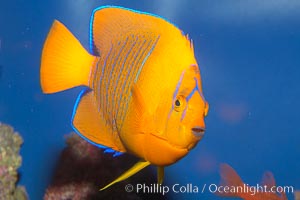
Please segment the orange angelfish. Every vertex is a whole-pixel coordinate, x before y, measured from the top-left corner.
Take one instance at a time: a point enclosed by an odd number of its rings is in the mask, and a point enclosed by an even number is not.
[[[274,177],[271,172],[265,172],[262,179],[261,183],[254,187],[244,183],[240,177],[234,169],[227,164],[221,164],[220,169],[221,183],[219,188],[227,187],[227,191],[218,192],[218,195],[226,197],[236,197],[241,198],[245,200],[287,200],[286,194],[283,192],[276,193],[276,185]]]
[[[205,129],[204,119],[208,111],[208,105],[203,95],[199,69],[194,54],[193,45],[186,35],[174,25],[156,15],[113,6],[104,6],[94,10],[90,24],[90,54],[85,50],[79,42],[61,22],[54,21],[43,48],[40,73],[41,79],[41,86],[44,93],[53,93],[79,86],[86,86],[79,96],[73,111],[72,126],[81,137],[93,144],[106,149],[106,152],[113,152],[117,155],[128,152],[142,159],[117,179],[103,189],[134,174],[143,168],[151,164],[158,166],[158,182],[162,183],[164,172],[164,166],[171,165],[183,157],[202,139]]]

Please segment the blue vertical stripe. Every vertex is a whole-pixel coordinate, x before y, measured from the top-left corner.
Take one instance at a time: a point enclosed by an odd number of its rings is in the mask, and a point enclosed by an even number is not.
[[[118,103],[118,108],[117,115],[121,120],[122,121],[124,120],[122,116],[123,110],[124,112],[124,107],[120,105],[122,104],[120,103],[124,103],[126,94],[127,94],[127,91],[125,91],[125,86],[130,85],[130,81],[129,83],[128,80],[130,76],[130,74],[133,74],[132,71],[136,65],[135,66],[136,61],[138,64],[139,60],[139,59],[136,58],[140,55],[141,51],[141,48],[142,50],[146,42],[146,40],[144,40],[144,41],[137,51],[137,52],[133,59],[134,61],[131,63],[129,68],[127,68],[127,72],[124,82],[123,80],[123,84],[120,95],[121,96]],[[122,114],[119,114],[119,110],[120,112]],[[127,100],[128,102],[128,99]]]
[[[135,84],[136,83],[140,74],[141,70],[142,70],[144,65],[148,58],[151,54],[155,47],[160,37],[159,35],[156,40],[152,46],[150,50],[144,59],[141,65],[138,70],[137,74],[134,80]]]
[[[131,65],[130,69],[127,74],[126,79],[126,88],[124,88],[125,90],[125,95],[130,93],[131,92],[130,89],[132,85],[133,77],[135,76],[136,72],[139,68],[138,69],[139,64],[141,61],[144,55],[147,51],[147,49],[150,45],[152,43],[151,39],[145,47],[144,45],[146,44],[147,40],[144,40],[143,45],[138,52],[140,53],[136,56],[139,57],[134,59],[138,62],[136,62]],[[130,100],[130,98],[126,98],[128,99],[124,99],[123,102],[125,105],[121,111],[120,117],[122,122],[123,120],[124,122],[125,115],[127,111],[128,107],[128,103]],[[133,69],[133,73],[132,71],[131,69]],[[125,87],[125,84],[124,85]]]
[[[125,73],[124,68],[127,63],[126,62],[132,53],[132,49],[136,46],[138,39],[137,35],[134,39],[134,35],[132,35],[133,41],[134,42],[130,44],[130,47],[127,52],[124,58],[117,77],[116,84],[115,88],[113,92],[113,96],[117,96],[118,97],[116,100],[115,104],[113,104],[113,108],[114,108],[113,112],[115,112],[116,110],[117,125],[119,124],[118,115],[117,113],[119,109],[122,109],[119,106],[119,104],[122,98],[121,92],[120,90],[122,85],[126,84],[126,80],[119,80],[121,79],[121,75]]]
[[[101,73],[95,72],[98,73],[100,75],[100,79],[98,83],[98,88],[97,88],[99,99],[98,97],[99,101],[98,99],[99,105],[99,112],[101,108],[102,109],[104,108],[101,105],[100,97],[104,92],[105,91],[101,90],[102,86],[103,83],[102,83],[104,75],[104,72],[107,66],[107,61],[109,58],[113,49],[113,45],[112,43],[109,51],[104,61],[102,68]]]
[[[106,123],[110,125],[113,131],[119,130],[122,126],[128,109],[129,103],[132,97],[130,89],[133,83],[137,81],[147,60],[155,49],[155,47],[159,40],[159,36],[152,33],[148,35],[139,35],[135,34],[127,36],[125,39],[111,44],[111,47],[105,56],[101,57],[97,64],[95,73],[97,73],[95,80],[95,88],[98,105],[98,109]]]
[[[103,105],[102,108],[103,117],[105,120],[106,124],[108,124],[110,123],[110,119],[108,113],[108,105],[107,103],[109,100],[108,82],[108,76],[111,72],[112,63],[116,58],[120,43],[118,42],[117,46],[116,44],[115,44],[111,55],[106,65],[107,66],[103,74],[104,80],[103,78],[103,83],[101,87],[105,88],[104,89],[101,95],[101,105]]]
[[[126,48],[124,48],[128,43],[128,45],[132,45],[131,40],[128,42],[129,38],[129,35],[126,39],[126,40],[119,53],[118,58],[119,56],[116,70],[114,70],[116,64],[116,60],[112,68],[112,71],[110,72],[117,71],[113,73],[114,75],[112,79],[112,83],[110,89],[113,91],[110,91],[111,97],[112,97],[111,106],[111,115],[113,115],[116,107],[115,106],[115,100],[117,96],[115,92],[117,87],[118,87],[118,83],[120,75],[121,74],[123,69],[122,68],[126,60],[129,53],[129,52]],[[121,57],[120,54],[121,53],[122,56]],[[126,52],[125,52],[126,50],[128,51]],[[121,62],[122,64],[122,65],[120,64]],[[111,117],[116,117],[114,116],[113,116]],[[125,56],[123,56],[124,55],[125,53]]]
[[[122,44],[121,40],[120,42],[119,40],[118,45],[122,45],[120,48],[118,53],[114,59],[113,63],[111,67],[111,69],[108,76],[108,82],[106,86],[107,99],[106,100],[106,107],[107,105],[106,112],[108,116],[110,114],[111,117],[108,119],[110,119],[110,123],[112,123],[113,114],[112,110],[113,106],[113,102],[114,96],[112,96],[112,94],[111,89],[115,87],[116,87],[115,83],[112,77],[112,74],[115,73],[115,68],[117,61],[118,61],[123,58],[120,56],[123,51],[123,50],[127,43],[129,38],[127,37],[124,43]],[[109,100],[110,98],[110,102]]]
[[[126,95],[128,92],[130,95],[126,100],[125,102],[125,106],[122,110],[122,112],[120,118],[124,121],[130,100],[131,100],[131,92],[130,89],[134,80],[135,83],[137,81],[143,67],[148,58],[151,54],[151,53],[154,49],[159,39],[159,36],[157,36],[155,41],[154,38],[151,40],[149,40],[148,44],[144,47],[143,52],[140,54],[139,61],[137,64],[136,70],[135,71],[132,75],[129,82],[125,90]],[[138,63],[142,62],[139,65]]]

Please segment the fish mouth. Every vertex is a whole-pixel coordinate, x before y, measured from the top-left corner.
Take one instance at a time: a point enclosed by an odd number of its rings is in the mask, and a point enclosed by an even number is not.
[[[199,137],[203,137],[205,130],[205,128],[204,127],[196,126],[191,129],[193,134],[195,135],[193,136]]]

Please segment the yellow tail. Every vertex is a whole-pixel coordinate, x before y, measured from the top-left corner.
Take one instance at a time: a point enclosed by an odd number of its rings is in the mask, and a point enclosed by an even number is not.
[[[41,61],[40,78],[42,90],[45,93],[53,93],[61,91],[78,86],[82,85],[89,86],[90,73],[96,56],[91,55],[84,49],[80,43],[64,25],[58,21],[55,20],[49,33],[44,45]]]

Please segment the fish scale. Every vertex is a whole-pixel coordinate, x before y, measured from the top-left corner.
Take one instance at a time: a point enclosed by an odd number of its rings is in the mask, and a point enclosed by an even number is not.
[[[117,110],[117,115],[119,120],[118,127],[121,127],[123,122],[123,120],[122,115],[118,112],[123,110],[125,110],[124,109],[126,98],[128,98],[128,96],[124,95],[124,89],[127,84],[129,84],[128,79],[131,71],[137,59],[136,59],[140,52],[139,49],[141,49],[143,47],[143,43],[139,42],[139,38],[137,35],[136,40],[137,38],[136,44],[137,42],[137,48],[133,48],[135,49],[129,53],[128,56],[129,58],[126,66],[127,66],[123,71],[122,76],[119,78],[123,81],[118,85],[120,86],[118,92],[119,96],[120,95],[117,103],[116,104],[115,108],[119,108]],[[128,83],[126,84],[121,84],[123,83]],[[126,101],[129,102],[129,101],[130,100]]]
[[[127,37],[123,40],[119,41],[118,45],[120,47],[115,59],[112,61],[112,65],[109,73],[108,80],[109,81],[106,86],[107,99],[106,104],[107,106],[106,111],[106,115],[110,115],[107,118],[112,126],[115,126],[114,122],[113,124],[114,119],[113,112],[112,113],[113,108],[113,104],[115,96],[114,97],[112,90],[113,92],[114,87],[117,87],[115,79],[114,81],[115,74],[119,71],[119,66],[116,66],[116,65],[122,58],[121,54],[123,53],[123,50],[126,45],[128,41],[128,37]]]
[[[131,96],[130,88],[134,80],[137,79],[142,69],[143,65],[156,44],[158,36],[154,35],[148,34],[147,35],[137,36],[130,35],[116,45],[112,44],[110,49],[106,56],[102,54],[101,55],[96,67],[94,81],[95,94],[100,114],[105,120],[107,124],[113,127],[112,130],[114,131],[121,128],[128,108],[128,102],[130,102]],[[134,51],[131,51],[135,44],[138,48]],[[116,51],[113,47],[114,45],[117,50]],[[103,66],[98,66],[102,64],[103,62]]]
[[[96,69],[94,71],[95,76],[94,77],[94,81],[93,88],[95,92],[95,97],[96,95],[97,102],[99,102],[98,107],[99,112],[102,114],[104,113],[99,110],[103,110],[104,108],[104,101],[101,99],[99,99],[104,97],[100,95],[106,91],[102,89],[105,87],[101,86],[107,81],[105,76],[102,75],[106,73],[108,63],[106,62],[111,60],[109,59],[114,52],[112,52],[113,48],[113,44],[111,44],[111,47],[110,47],[108,52],[101,52],[101,56],[97,63]],[[106,57],[105,55],[106,53]]]
[[[133,78],[137,79],[138,75],[139,75],[138,72],[142,69],[143,65],[142,66],[143,60],[145,60],[146,59],[148,54],[151,53],[151,49],[154,48],[155,45],[154,40],[152,40],[148,41],[148,45],[144,46],[145,43],[147,43],[147,40],[145,40],[145,42],[139,52],[137,59],[134,60],[139,62],[132,64],[132,66],[139,66],[137,67],[133,67],[128,71],[127,82],[125,89],[125,96],[122,102],[123,104],[124,105],[120,107],[124,107],[126,109],[121,109],[121,115],[120,113],[121,120],[123,123],[128,107],[128,103],[130,102],[131,98],[131,91],[130,91],[132,84],[134,80]],[[130,73],[131,71],[132,68],[134,70],[133,73]],[[120,128],[122,128],[122,123],[121,126]],[[148,48],[151,47],[150,49]]]
[[[116,101],[121,98],[120,97],[118,93],[116,93],[116,88],[120,87],[121,84],[124,84],[124,81],[123,83],[121,82],[120,84],[119,80],[120,74],[123,73],[123,69],[121,68],[125,65],[122,65],[126,60],[128,53],[130,49],[134,44],[134,41],[131,36],[128,36],[126,39],[126,43],[128,42],[128,45],[125,45],[125,46],[121,51],[125,51],[123,52],[122,52],[122,56],[120,56],[118,57],[121,58],[117,61],[120,61],[117,63],[118,69],[113,74],[113,80],[114,86],[112,87],[110,92],[112,97],[111,106],[111,117],[113,120],[113,128],[116,130],[118,116],[116,116],[116,109],[118,109],[117,105],[116,107]],[[126,54],[124,52],[128,52]],[[125,56],[123,56],[123,55],[125,54]],[[129,40],[129,42],[127,41]]]
[[[123,47],[122,46],[121,42],[119,40],[115,48],[113,49],[114,51],[113,55],[115,56],[108,61],[110,61],[108,65],[107,64],[107,69],[103,75],[106,79],[103,83],[105,86],[104,93],[101,94],[104,94],[105,92],[105,95],[103,95],[103,103],[105,106],[106,107],[101,110],[102,111],[106,121],[108,125],[110,125],[112,124],[112,120],[109,115],[111,98],[111,94],[109,90],[110,88],[114,86],[113,83],[111,85],[111,80],[110,76],[113,72],[114,69],[111,67],[113,67],[113,63],[115,60],[116,58],[117,60],[121,51],[119,48]]]
[[[109,51],[108,54],[104,60],[102,59],[101,58],[103,57],[102,54],[98,62],[96,71],[94,72],[95,76],[96,80],[97,79],[94,83],[95,84],[93,88],[98,88],[95,90],[96,98],[100,103],[98,103],[98,110],[103,117],[103,113],[101,112],[100,111],[101,108],[103,108],[103,103],[102,105],[100,99],[101,97],[102,96],[98,95],[102,93],[101,87],[103,76],[101,75],[105,73],[104,72],[106,65],[107,59],[110,57],[113,47],[112,43]]]
[[[128,102],[130,102],[131,95],[130,94],[130,90],[127,89],[131,86],[132,80],[131,82],[131,77],[133,77],[136,73],[137,66],[139,66],[140,58],[141,56],[142,58],[143,54],[142,52],[146,51],[145,47],[144,46],[146,42],[145,40],[143,44],[141,41],[142,46],[137,50],[137,54],[133,57],[134,61],[129,65],[126,71],[127,72],[124,81],[125,84],[123,84],[120,97],[119,108],[123,108],[121,109],[119,109],[118,116],[120,116],[122,122],[123,122],[126,112],[128,106],[127,105]]]
[[[126,52],[127,52],[124,59],[123,60],[122,64],[117,76],[116,83],[116,87],[115,87],[113,92],[113,96],[115,96],[115,100],[113,104],[114,105],[113,109],[113,113],[114,113],[116,118],[118,118],[118,114],[117,114],[119,109],[123,109],[118,106],[120,106],[121,98],[120,96],[116,96],[122,92],[123,91],[120,91],[123,82],[119,83],[119,80],[122,79],[122,75],[124,74],[124,70],[127,70],[126,68],[124,69],[124,66],[127,66],[127,63],[130,63],[130,57],[128,60],[128,57],[134,53],[132,50],[138,43],[137,44],[138,38],[133,35],[131,35],[131,38],[133,41],[132,45],[129,48]],[[117,120],[116,122],[117,123],[116,126],[119,127],[120,127],[120,122],[119,124]]]
[[[107,76],[105,76],[106,72],[109,71],[108,67],[111,60],[110,58],[116,53],[114,51],[115,49],[113,44],[111,44],[111,49],[110,54],[106,56],[104,66],[102,66],[102,68],[101,72],[103,73],[98,72],[96,75],[97,76],[99,76],[101,80],[102,81],[98,83],[99,85],[99,90],[102,92],[97,95],[98,96],[99,96],[98,104],[100,105],[100,111],[103,116],[104,117],[105,117],[103,111],[104,109],[105,111],[105,97],[107,96],[103,95],[107,92],[106,91],[104,88],[106,82],[107,84]],[[100,68],[97,69],[100,69],[101,67]]]

